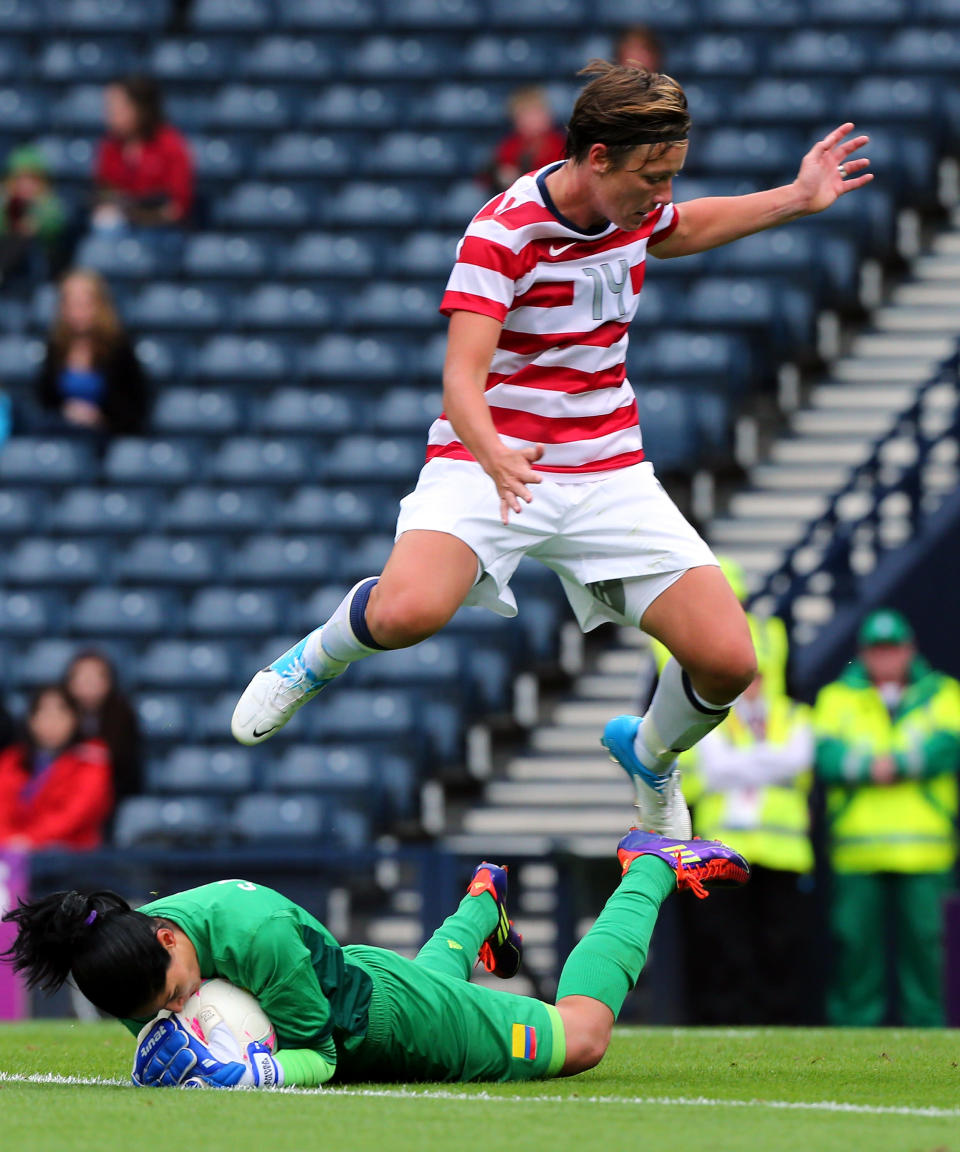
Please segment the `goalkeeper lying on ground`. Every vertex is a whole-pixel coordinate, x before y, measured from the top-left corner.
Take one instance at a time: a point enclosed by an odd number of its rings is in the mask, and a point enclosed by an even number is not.
[[[19,906],[3,918],[18,923],[18,937],[5,955],[32,985],[55,990],[71,972],[79,989],[100,1009],[119,1018],[139,1037],[133,1075],[138,1085],[315,1086],[329,1081],[522,1080],[580,1073],[598,1064],[609,1045],[613,1023],[643,967],[660,904],[674,888],[687,888],[704,897],[708,885],[745,883],[750,871],[742,857],[718,842],[673,840],[633,829],[618,844],[623,877],[592,928],[571,952],[560,977],[556,1005],[468,983],[477,952],[489,971],[508,978],[519,968],[521,942],[506,914],[506,871],[486,862],[478,867],[464,899],[412,961],[379,947],[341,946],[315,917],[276,892],[243,880],[226,880],[162,898],[133,911],[116,893],[60,892]],[[276,1056],[257,1043],[230,1053],[211,1052],[172,1016],[150,1021],[162,1011],[178,1012],[203,980],[217,975],[253,993],[274,1026],[279,1044]]]

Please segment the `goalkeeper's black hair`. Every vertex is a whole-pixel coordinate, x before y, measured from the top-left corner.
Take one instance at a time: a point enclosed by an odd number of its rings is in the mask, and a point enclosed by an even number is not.
[[[132,1017],[157,1000],[166,987],[166,973],[172,957],[156,937],[157,927],[165,922],[136,911],[119,895],[106,889],[86,894],[76,891],[62,891],[27,902],[21,901],[1,919],[17,924],[18,934],[12,945],[0,957],[11,963],[15,971],[25,973],[27,986],[55,992],[71,974],[78,988],[97,1008],[115,1017]]]

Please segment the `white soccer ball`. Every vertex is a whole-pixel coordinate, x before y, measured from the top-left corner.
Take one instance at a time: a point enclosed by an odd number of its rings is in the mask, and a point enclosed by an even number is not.
[[[204,982],[196,993],[188,999],[178,1016],[190,1031],[204,1044],[209,1046],[212,1027],[222,1021],[244,1051],[247,1045],[255,1041],[264,1044],[273,1052],[277,1047],[275,1030],[254,996],[250,993],[221,978],[213,978]]]

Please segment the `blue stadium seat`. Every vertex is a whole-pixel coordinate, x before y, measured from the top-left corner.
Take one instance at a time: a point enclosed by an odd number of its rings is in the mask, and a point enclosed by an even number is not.
[[[82,648],[76,642],[59,637],[55,638],[45,637],[24,646],[18,653],[18,659],[7,664],[7,673],[19,689],[26,689],[61,682],[69,663]],[[131,663],[129,646],[122,642],[97,642],[96,648],[110,659],[116,667],[123,668]]]
[[[94,163],[94,146],[91,140],[84,138],[72,138],[48,135],[39,137],[36,142],[47,163],[49,173],[53,178],[72,180],[88,180]]]
[[[276,632],[280,626],[279,610],[276,599],[272,593],[261,590],[209,587],[200,591],[192,598],[187,611],[188,630],[194,635],[253,636]]]
[[[11,591],[0,590],[0,634],[6,637],[39,636],[49,636],[58,630],[64,615],[64,603],[58,594],[49,592]]]
[[[271,283],[260,286],[244,297],[239,313],[240,322],[248,328],[289,329],[303,329],[314,331],[328,326],[332,318],[331,303],[325,294],[309,286],[292,286]]]
[[[81,593],[73,607],[70,620],[71,630],[78,634],[99,637],[111,636],[148,637],[155,634],[177,630],[180,616],[179,603],[170,594],[152,589],[121,589],[93,586]]]
[[[251,163],[251,149],[246,148],[238,139],[219,135],[209,136],[193,133],[190,139],[190,146],[197,178],[202,184],[214,181],[234,182],[243,176],[249,174]]]
[[[756,81],[733,99],[731,107],[733,119],[744,123],[761,122],[774,122],[782,124],[811,124],[828,117],[834,109],[843,105],[835,85],[824,82],[822,78],[815,81],[808,81],[797,78],[785,79],[767,77]]]
[[[686,30],[697,27],[700,15],[699,8],[692,0],[644,0],[642,8],[638,8],[637,0],[597,0],[594,10],[594,19],[601,24],[618,28],[635,24],[638,20],[649,21],[655,28],[678,28]]]
[[[484,82],[477,82],[472,84],[454,83],[444,83],[428,89],[416,102],[412,119],[418,124],[433,124],[474,131],[482,127],[503,129],[506,115],[506,93],[501,85]]]
[[[10,490],[0,489],[0,536],[16,538],[31,531],[43,531],[49,514],[49,506],[46,494],[28,490],[14,489]]]
[[[392,550],[394,542],[394,534],[391,530],[364,537],[344,550],[339,557],[340,574],[345,584],[350,585],[367,576],[382,571]],[[395,500],[386,506],[393,511],[393,520],[396,521],[397,506]],[[412,478],[408,486],[413,487]]]
[[[196,708],[190,694],[181,692],[141,691],[136,696],[135,703],[138,717],[144,733],[151,745],[155,742],[172,742],[192,738],[202,708]]]
[[[366,690],[338,686],[335,695],[331,692],[329,704],[323,707],[302,710],[294,722],[301,739],[306,735],[324,745],[330,741],[350,740],[360,743],[377,742],[396,742],[397,747],[405,742],[411,745],[417,741],[417,710],[411,697],[401,692],[372,689]]]
[[[209,533],[248,532],[259,528],[268,520],[273,502],[267,492],[262,490],[238,491],[226,489],[192,486],[183,488],[170,500],[163,504],[161,525],[168,531]]]
[[[99,84],[78,83],[62,91],[46,112],[46,128],[58,131],[68,128],[89,134],[96,134],[103,131],[103,87]]]
[[[201,468],[199,454],[180,439],[160,439],[152,440],[129,437],[115,439],[108,447],[103,466],[105,476],[114,483],[154,485],[181,484],[196,480]]]
[[[217,329],[222,328],[229,304],[229,298],[222,290],[170,283],[153,283],[142,288],[138,294],[127,302],[125,312],[130,325],[139,329]]]
[[[290,357],[286,346],[279,341],[260,337],[251,338],[234,335],[222,335],[210,338],[200,347],[197,354],[195,372],[200,379],[221,382],[233,380],[281,380],[289,376]]]
[[[8,584],[32,587],[82,585],[108,581],[112,565],[108,549],[102,543],[89,540],[69,540],[40,537],[26,537],[11,548],[2,561],[3,578]]]
[[[696,465],[700,448],[698,430],[685,394],[675,389],[657,388],[645,388],[638,393],[638,402],[645,454],[658,471],[689,470]]]
[[[124,799],[118,807],[113,830],[114,843],[121,848],[176,846],[195,847],[199,844],[208,846],[222,836],[223,818],[221,807],[209,799],[201,797],[181,796],[174,798],[165,798],[150,796],[135,796]]]
[[[301,115],[304,126],[326,131],[346,128],[369,129],[372,123],[384,128],[407,123],[409,98],[404,86],[379,85],[333,84],[305,103]]]
[[[315,534],[293,537],[263,534],[251,537],[240,546],[231,550],[228,560],[228,573],[236,583],[250,582],[270,586],[292,584],[306,584],[312,587],[337,576],[336,549]]]
[[[463,166],[464,152],[460,138],[451,134],[441,135],[410,131],[396,131],[383,134],[367,155],[365,167],[371,175],[382,173],[392,176],[406,175],[425,179],[434,176],[443,176],[455,173]]]
[[[397,276],[436,277],[447,278],[456,258],[456,249],[460,236],[454,233],[414,232],[400,241],[388,254],[390,273]]]
[[[445,326],[446,322],[438,310],[442,292],[412,284],[384,282],[372,284],[358,293],[353,301],[348,314],[350,323],[359,326],[377,328],[419,329]]]
[[[421,201],[414,191],[399,185],[374,182],[349,182],[332,195],[322,208],[323,221],[360,227],[408,226],[417,221],[421,213]]]
[[[0,372],[5,383],[25,384],[33,380],[37,373],[44,355],[44,345],[38,340],[26,338],[22,333],[0,337]],[[8,451],[8,445],[3,451]]]
[[[318,747],[311,745],[295,745],[282,752],[266,774],[269,786],[277,792],[314,792],[329,796],[338,796],[394,817],[410,815],[415,797],[416,771],[410,758],[391,754],[376,748],[366,748],[348,745]]]
[[[170,0],[58,0],[47,6],[47,20],[59,30],[93,33],[140,32],[160,29],[170,17]]]
[[[218,480],[232,484],[295,484],[316,475],[320,466],[309,447],[295,441],[279,439],[266,440],[250,437],[235,437],[224,441],[210,461],[210,474]]]
[[[882,124],[886,126],[890,122],[922,123],[932,115],[936,105],[934,91],[929,81],[905,77],[890,78],[879,76],[871,76],[858,81],[848,92],[844,102],[845,113],[860,123]]]
[[[728,108],[729,96],[727,82],[722,80],[709,79],[701,82],[693,81],[683,85],[693,122],[697,128],[708,127],[716,124],[729,122]]]
[[[729,457],[733,406],[730,396],[724,391],[700,388],[690,391],[689,396],[692,412],[703,448],[723,458]]]
[[[456,228],[463,232],[472,218],[491,197],[490,191],[473,179],[457,181],[449,185],[436,199],[429,211],[430,222],[436,226]]]
[[[482,24],[486,9],[481,0],[407,0],[402,4],[385,6],[383,18],[387,26],[399,27],[408,26],[427,28],[441,27],[470,28]]]
[[[45,93],[41,90],[32,90],[18,86],[0,88],[0,122],[5,132],[13,132],[19,135],[33,135],[44,129],[49,128],[49,112]]]
[[[357,481],[379,480],[382,484],[393,481],[412,483],[423,465],[425,448],[422,437],[400,438],[381,438],[358,434],[341,438],[327,456],[324,463],[325,475],[334,478]]]
[[[130,279],[145,281],[176,274],[178,261],[174,254],[145,235],[93,233],[87,236],[80,242],[75,257],[76,264],[97,270],[109,279]]]
[[[9,440],[0,451],[0,484],[65,485],[87,481],[97,475],[91,445],[79,439],[58,439],[35,437],[22,437]]]
[[[193,0],[190,11],[191,24],[199,30],[218,30],[229,32],[240,30],[246,31],[269,28],[273,21],[273,12],[270,0]]]
[[[282,271],[286,277],[297,278],[363,279],[370,276],[375,265],[374,246],[370,240],[362,236],[331,233],[306,233],[298,236],[293,240],[283,260]]]
[[[7,32],[25,32],[34,30],[45,22],[46,12],[33,0],[0,0],[0,24]]]
[[[200,389],[185,387],[176,387],[160,393],[154,404],[151,421],[153,429],[162,434],[177,433],[194,434],[201,432],[205,434],[231,433],[240,430],[244,420],[242,405],[236,396],[221,389]]]
[[[847,77],[861,75],[876,48],[868,32],[865,36],[859,28],[856,35],[837,30],[805,27],[771,46],[769,61],[772,69],[812,77],[822,73]]]
[[[721,173],[744,172],[758,175],[768,179],[780,173],[794,174],[805,151],[801,141],[794,133],[783,130],[753,128],[749,129],[719,127],[704,133],[690,159],[690,167],[697,170]]]
[[[243,278],[259,278],[266,274],[271,267],[270,253],[264,241],[253,237],[209,233],[190,237],[187,241],[183,258],[184,271],[190,278],[219,277],[232,279]]]
[[[351,379],[364,380],[395,380],[404,369],[406,360],[403,345],[369,336],[360,337],[339,335],[331,335],[320,339],[316,344],[304,350],[300,362],[301,371],[309,377],[342,381]]]
[[[442,76],[448,71],[452,47],[440,37],[413,35],[404,38],[387,35],[375,35],[361,40],[346,57],[347,71],[352,75],[373,80],[401,78],[409,78],[421,82],[432,77]]]
[[[213,79],[221,77],[227,78],[235,76],[237,71],[237,50],[235,45],[219,36],[206,38],[192,36],[184,39],[163,39],[153,45],[148,57],[149,73],[161,81],[194,81],[198,76]]]
[[[272,843],[288,845],[308,844],[317,847],[327,842],[324,806],[318,796],[307,794],[274,795],[267,793],[255,793],[240,799],[234,811],[231,822],[231,833],[239,840],[256,843]]]
[[[581,0],[490,0],[486,12],[486,19],[495,26],[543,26],[547,28],[579,26],[585,22],[586,10]],[[592,16],[592,3],[589,11]]]
[[[462,50],[459,69],[464,75],[505,80],[515,83],[517,79],[552,75],[551,57],[542,35],[510,35],[483,34],[471,40]]]
[[[148,765],[148,778],[152,789],[158,793],[231,795],[250,792],[254,785],[254,769],[250,755],[245,749],[235,746],[205,747],[189,746],[172,750],[165,757],[152,759]]]
[[[222,88],[217,92],[210,105],[210,123],[226,130],[273,132],[287,128],[294,121],[295,107],[292,97],[284,90],[260,85],[230,84]]]
[[[881,58],[883,64],[892,69],[915,73],[919,76],[928,76],[932,73],[943,72],[955,76],[960,66],[960,28],[949,29],[907,28],[896,33],[883,48]],[[960,20],[960,4],[955,19]]]
[[[960,0],[915,0],[914,5],[915,16],[924,21],[949,23],[960,20]]]
[[[179,381],[191,371],[192,345],[176,337],[157,336],[142,337],[135,342],[136,352],[145,371],[154,385],[167,381]]]
[[[286,530],[349,533],[369,532],[377,522],[377,497],[350,487],[338,489],[327,486],[301,486],[297,487],[287,502],[274,514],[278,524]]]
[[[275,178],[312,178],[327,179],[355,171],[358,148],[356,141],[344,135],[319,135],[315,132],[289,132],[274,138],[256,157],[256,170],[259,175]]]
[[[249,182],[238,185],[211,206],[211,214],[215,225],[239,228],[285,228],[302,227],[311,220],[312,212],[311,201],[307,193],[292,185]]]
[[[838,23],[856,27],[867,24],[900,24],[908,18],[909,11],[908,0],[810,0],[809,12],[807,18],[812,23]]]
[[[240,74],[258,80],[289,82],[293,80],[324,81],[336,67],[333,48],[316,36],[295,36],[274,34],[259,40],[246,50],[240,63]]]
[[[716,25],[738,26],[742,28],[794,28],[803,22],[806,9],[802,0],[710,0],[700,15]]]
[[[341,392],[296,388],[280,388],[266,397],[260,406],[254,422],[255,428],[272,433],[297,434],[308,434],[316,436],[336,436],[352,428],[356,422],[356,415],[348,397]]]
[[[412,647],[381,653],[375,660],[359,661],[350,679],[358,686],[381,685],[413,686],[421,684],[427,692],[460,691],[462,673],[459,648],[455,638],[443,636],[434,636]]]
[[[367,28],[374,24],[379,16],[378,6],[371,0],[275,0],[278,23],[284,28],[307,29],[327,29],[333,31],[340,29]]]
[[[722,33],[709,33],[698,37],[688,44],[680,44],[675,52],[671,51],[671,67],[680,75],[743,77],[757,75],[760,69],[757,52],[752,39],[746,36],[726,31]]]
[[[148,687],[178,689],[194,687],[206,689],[220,689],[234,686],[238,677],[235,656],[229,645],[221,643],[158,639],[148,645],[136,662],[137,676],[140,684]]]
[[[373,411],[373,427],[380,432],[419,433],[425,436],[429,427],[442,411],[442,393],[438,391],[409,388],[396,388],[387,392]]]
[[[146,491],[128,491],[120,489],[82,487],[72,487],[59,494],[51,510],[50,523],[52,528],[65,532],[115,537],[147,530],[155,523],[156,501],[153,493]]]
[[[42,47],[37,63],[37,72],[49,82],[86,83],[97,80],[109,81],[120,75],[133,71],[138,59],[126,44],[120,42],[102,39],[76,40],[51,40]]]
[[[699,332],[665,329],[631,345],[628,351],[627,367],[632,384],[641,391],[649,385],[663,384],[664,379],[697,379],[710,378],[718,382],[726,381],[733,389],[749,378],[752,366],[750,346],[742,336],[721,332]]]
[[[116,561],[117,576],[125,581],[134,583],[179,584],[192,585],[210,582],[223,569],[218,548],[207,542],[148,535],[138,537]]]

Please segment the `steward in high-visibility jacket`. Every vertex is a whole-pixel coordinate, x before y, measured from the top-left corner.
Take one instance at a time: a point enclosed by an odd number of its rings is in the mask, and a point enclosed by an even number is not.
[[[915,652],[911,626],[901,614],[884,608],[868,616],[859,633],[860,658],[818,694],[813,714],[817,739],[816,772],[825,784],[829,859],[832,871],[831,919],[835,942],[835,973],[827,1008],[831,1021],[838,1024],[880,1024],[886,1015],[884,912],[892,904],[896,922],[901,1018],[907,1026],[942,1024],[942,899],[952,885],[957,854],[958,770],[960,763],[960,683],[934,670]]]
[[[722,837],[751,860],[751,882],[736,901],[724,899],[688,918],[694,955],[703,956],[700,944],[710,949],[712,981],[693,995],[692,1014],[698,1024],[794,1024],[811,1022],[817,1013],[809,992],[810,906],[814,858],[810,837],[809,793],[812,780],[814,742],[808,708],[770,690],[760,675],[731,708],[726,720],[681,758],[685,793],[693,806],[695,834],[704,838]]]

